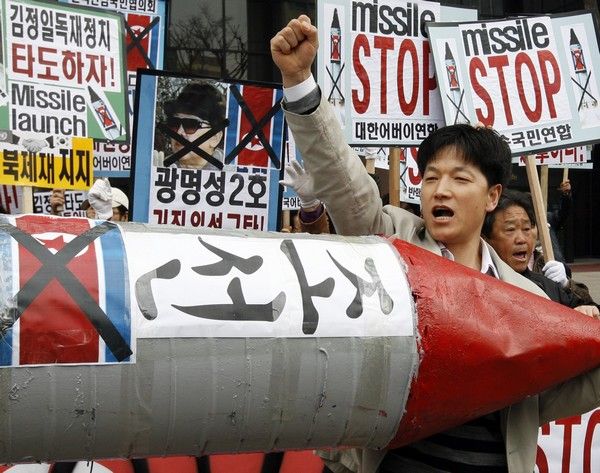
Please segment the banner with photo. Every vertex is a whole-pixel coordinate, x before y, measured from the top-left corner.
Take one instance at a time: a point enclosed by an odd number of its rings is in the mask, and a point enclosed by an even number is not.
[[[318,0],[317,5],[317,18],[320,46],[317,57],[318,82],[323,93],[334,108],[349,144],[380,146],[386,144],[413,146],[418,144],[433,131],[445,124],[425,23],[433,21],[469,21],[477,19],[477,10],[442,6],[438,2],[395,0],[382,0],[373,3],[360,1],[332,0]]]
[[[0,147],[2,183],[51,187],[60,186],[70,189],[83,189],[91,187],[93,151],[91,139],[125,142],[128,138],[128,119],[126,111],[127,90],[124,66],[125,42],[122,17],[117,13],[50,2],[27,0],[0,0],[0,12],[3,22],[0,56]]]
[[[162,71],[140,70],[137,77],[133,155],[134,192],[133,197],[133,221],[186,226],[234,229],[277,230],[281,206],[281,192],[279,181],[282,175],[284,118],[280,103],[283,96],[281,88],[244,82],[228,82],[190,76],[182,76]]]
[[[128,97],[127,106],[130,129],[130,136],[132,136],[136,72],[138,68],[149,69],[163,69],[165,35],[166,13],[165,0],[137,0],[133,2],[126,0],[59,0],[74,5],[89,6],[108,10],[117,11],[123,14],[125,20],[127,85]],[[94,175],[102,177],[129,177],[131,168],[131,142],[123,143],[100,141],[94,141]]]
[[[480,122],[495,128],[506,138],[514,156],[565,147],[600,141],[600,78],[593,72],[600,69],[600,56],[595,25],[591,12],[519,18],[481,22],[428,24],[428,29],[447,124]]]

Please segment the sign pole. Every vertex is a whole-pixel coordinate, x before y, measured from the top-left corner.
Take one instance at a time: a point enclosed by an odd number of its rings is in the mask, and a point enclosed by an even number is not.
[[[540,183],[542,198],[544,204],[544,208],[547,208],[548,198],[548,181],[549,177],[548,172],[548,165],[540,165]]]
[[[290,222],[290,210],[283,210],[282,213],[282,226],[281,231],[286,231],[292,232]]]
[[[526,166],[527,176],[532,197],[538,230],[538,236],[541,242],[544,260],[546,262],[554,259],[554,256],[547,221],[546,208],[543,200],[542,191],[538,177],[535,156],[529,154],[526,158]]]
[[[399,207],[400,203],[400,164],[402,148],[392,147],[389,153],[389,203],[394,206]]]
[[[22,196],[23,200],[22,213],[29,214],[33,213],[33,186],[24,186],[23,189]]]

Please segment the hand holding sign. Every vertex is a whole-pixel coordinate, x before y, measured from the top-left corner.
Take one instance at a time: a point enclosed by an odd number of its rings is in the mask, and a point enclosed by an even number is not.
[[[88,194],[88,200],[92,208],[95,210],[97,218],[104,220],[108,220],[113,216],[112,205],[112,188],[107,178],[96,180]]]
[[[271,39],[271,52],[273,60],[282,73],[283,87],[291,87],[300,83],[307,79],[311,74],[311,66],[316,55],[318,44],[317,31],[316,27],[312,25],[309,17],[305,15],[300,15],[297,19],[293,19]]]

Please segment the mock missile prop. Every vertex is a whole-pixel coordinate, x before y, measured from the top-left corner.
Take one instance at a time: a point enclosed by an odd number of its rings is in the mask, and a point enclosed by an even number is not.
[[[406,444],[503,407],[597,366],[600,361],[600,322],[395,239],[214,231],[29,215],[0,219],[0,463],[181,455],[355,446],[379,449]]]

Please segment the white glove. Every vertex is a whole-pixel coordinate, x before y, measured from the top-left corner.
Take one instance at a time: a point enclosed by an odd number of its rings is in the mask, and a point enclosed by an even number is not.
[[[546,263],[542,269],[543,274],[550,279],[558,283],[563,287],[567,287],[569,281],[566,274],[566,270],[564,264],[554,260],[551,260]]]
[[[32,153],[37,153],[45,147],[49,146],[48,142],[45,139],[27,138],[20,139],[18,144],[24,147],[28,151]]]
[[[165,156],[163,151],[161,151],[153,150],[153,165],[157,167],[163,167],[164,165],[164,158]]]
[[[281,184],[290,187],[297,193],[302,208],[309,208],[314,207],[319,204],[319,201],[314,194],[312,177],[305,170],[298,161],[293,160],[290,165],[286,166],[285,169],[286,179],[279,181]]]
[[[98,219],[107,220],[113,216],[112,207],[112,190],[109,182],[107,178],[96,180],[88,193],[88,200],[91,206],[95,211]]]
[[[377,157],[378,148],[374,147],[366,147],[364,148],[365,158],[367,160],[376,160],[378,156]]]

